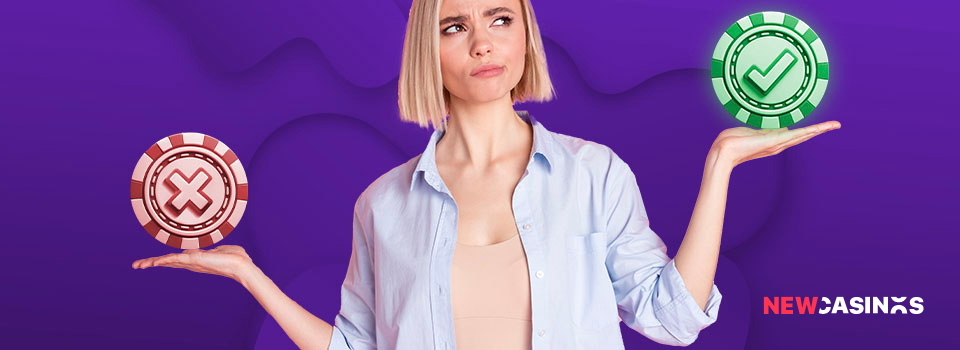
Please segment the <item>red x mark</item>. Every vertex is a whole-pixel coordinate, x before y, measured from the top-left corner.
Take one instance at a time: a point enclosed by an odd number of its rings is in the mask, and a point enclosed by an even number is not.
[[[190,178],[185,178],[185,175],[178,169],[174,170],[165,180],[166,184],[177,190],[165,204],[174,209],[178,215],[188,206],[192,208],[199,216],[213,201],[203,191],[204,187],[212,180],[209,175],[203,168],[198,168]]]

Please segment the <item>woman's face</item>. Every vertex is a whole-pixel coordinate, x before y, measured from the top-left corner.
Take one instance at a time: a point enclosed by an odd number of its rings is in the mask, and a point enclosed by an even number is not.
[[[518,84],[524,69],[526,45],[524,24],[519,0],[442,0],[440,11],[440,32],[439,49],[443,84],[453,97],[475,103],[492,101],[501,98],[508,93]]]

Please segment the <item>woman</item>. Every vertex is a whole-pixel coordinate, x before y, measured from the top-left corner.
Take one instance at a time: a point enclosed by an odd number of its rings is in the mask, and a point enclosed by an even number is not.
[[[514,102],[551,100],[553,94],[537,23],[529,0],[415,0],[410,11],[399,84],[399,107],[403,119],[436,129],[423,153],[376,179],[355,202],[353,250],[341,292],[341,309],[332,326],[308,312],[288,297],[256,267],[241,247],[225,245],[209,250],[193,250],[135,261],[134,268],[167,266],[232,277],[248,289],[299,347],[314,349],[450,349],[508,349],[623,348],[619,321],[659,343],[682,345],[693,343],[701,329],[715,322],[721,296],[713,281],[717,263],[727,188],[732,168],[748,160],[771,155],[841,125],[829,122],[790,131],[735,128],[722,131],[708,152],[701,187],[687,232],[674,259],[667,258],[664,243],[650,228],[633,171],[607,146],[550,131],[529,114],[512,110]]]

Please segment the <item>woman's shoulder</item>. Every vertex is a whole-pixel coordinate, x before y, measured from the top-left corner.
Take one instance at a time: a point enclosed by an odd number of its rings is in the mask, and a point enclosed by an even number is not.
[[[580,137],[554,132],[549,132],[552,139],[550,143],[552,145],[551,150],[555,158],[560,158],[556,161],[593,172],[605,173],[614,170],[620,170],[624,167],[628,167],[621,157],[610,147],[597,141],[589,140]]]
[[[580,184],[572,187],[585,191],[585,195],[592,198],[596,196],[600,201],[615,200],[625,191],[632,191],[637,187],[636,176],[630,165],[608,145],[574,136],[557,133],[552,133],[556,161],[551,163],[551,168],[556,163],[566,176],[570,177],[569,182]]]
[[[422,154],[416,156],[380,175],[363,190],[357,200],[357,206],[369,207],[376,204],[374,201],[392,200],[400,196],[406,195],[409,190],[413,173]]]

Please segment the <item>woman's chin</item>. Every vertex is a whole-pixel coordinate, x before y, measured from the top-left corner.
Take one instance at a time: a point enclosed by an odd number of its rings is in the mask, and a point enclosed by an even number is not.
[[[501,89],[491,89],[487,90],[483,90],[475,91],[471,92],[465,100],[471,103],[483,103],[490,102],[498,100],[502,98],[509,93],[509,89],[505,90]]]

